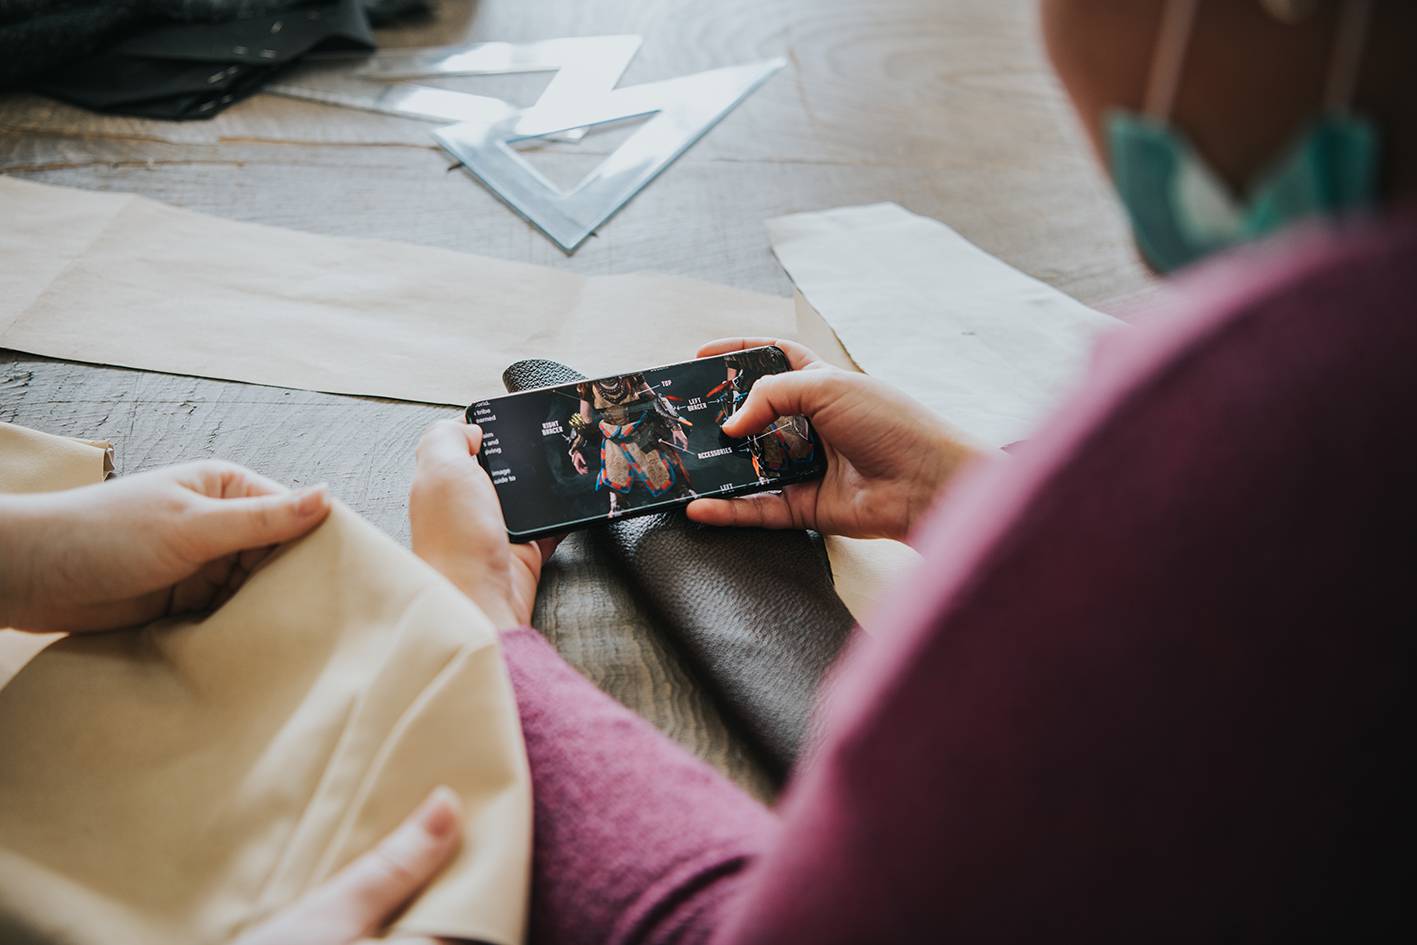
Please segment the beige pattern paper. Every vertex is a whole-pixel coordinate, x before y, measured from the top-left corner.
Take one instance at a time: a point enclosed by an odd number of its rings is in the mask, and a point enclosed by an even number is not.
[[[65,359],[338,393],[370,395],[459,406],[502,392],[501,371],[522,358],[553,358],[594,377],[689,358],[705,339],[740,334],[792,337],[796,320],[791,300],[656,274],[586,277],[554,269],[387,241],[329,237],[205,216],[131,195],[94,193],[0,178],[0,346]]]
[[[913,214],[894,204],[875,204],[779,217],[768,224],[774,251],[796,285],[836,333],[848,354],[864,371],[892,383],[936,411],[971,440],[987,448],[1002,447],[1026,438],[1084,373],[1097,337],[1124,324],[1088,307],[982,251],[941,222]]]
[[[864,631],[875,632],[876,626],[872,619],[886,592],[903,584],[922,559],[918,552],[905,543],[887,539],[858,539],[832,535],[824,537],[824,541],[836,590],[842,601]]]
[[[523,938],[529,885],[531,826],[530,782],[513,694],[499,655],[495,631],[476,607],[432,569],[341,505],[314,533],[280,550],[223,608],[207,618],[163,621],[134,631],[70,636],[46,648],[0,690],[0,930],[18,924],[53,942],[223,943],[251,922],[289,903],[377,842],[437,784],[448,784],[461,796],[467,818],[459,856],[395,923],[395,931],[515,944]],[[56,480],[101,476],[92,458],[53,441],[42,444]],[[1,428],[7,458],[0,475],[19,467],[17,445],[43,436]]]

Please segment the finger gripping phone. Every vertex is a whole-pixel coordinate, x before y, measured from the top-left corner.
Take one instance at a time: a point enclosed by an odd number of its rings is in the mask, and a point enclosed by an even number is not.
[[[475,402],[467,408],[466,419],[484,429],[478,458],[495,485],[511,540],[528,541],[609,520],[675,508],[700,497],[732,497],[772,490],[822,476],[826,461],[818,436],[804,416],[779,418],[758,434],[737,440],[724,435],[719,426],[742,407],[753,385],[764,376],[791,370],[782,350],[769,345],[611,377],[525,391]]]

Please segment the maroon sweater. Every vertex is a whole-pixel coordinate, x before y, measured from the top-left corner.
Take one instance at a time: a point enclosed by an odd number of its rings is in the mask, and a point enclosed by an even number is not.
[[[1417,216],[1360,231],[1313,237],[1276,251],[1243,253],[1184,281],[1175,312],[1109,340],[1083,391],[1014,457],[982,465],[954,488],[917,541],[926,559],[839,667],[818,741],[774,813],[760,806],[577,676],[532,629],[504,636],[534,777],[536,825],[531,943],[887,943],[1075,938],[1093,941],[1349,939],[1375,923],[1391,941],[1412,935],[1397,880],[1414,849],[1405,727],[1417,607]]]

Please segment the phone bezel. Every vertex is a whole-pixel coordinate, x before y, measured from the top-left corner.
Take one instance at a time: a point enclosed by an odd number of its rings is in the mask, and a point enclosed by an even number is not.
[[[819,462],[816,468],[766,483],[752,483],[727,491],[718,490],[704,495],[669,499],[650,505],[621,512],[613,516],[605,513],[547,527],[520,532],[507,527],[509,540],[521,543],[562,534],[578,529],[681,508],[697,498],[733,498],[779,490],[783,487],[816,479],[825,473],[825,460],[822,442],[814,426],[808,421],[808,427]],[[465,422],[473,423],[472,411],[477,405],[570,386],[637,373],[648,373],[709,360],[720,360],[732,354],[767,349],[777,352],[789,371],[793,370],[786,352],[776,345],[761,345],[699,358],[576,381],[547,385],[476,400],[464,410]],[[477,455],[478,462],[489,475],[491,471],[481,447]]]

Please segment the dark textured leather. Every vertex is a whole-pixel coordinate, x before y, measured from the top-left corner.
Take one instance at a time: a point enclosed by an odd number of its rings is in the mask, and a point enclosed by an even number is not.
[[[589,530],[588,539],[611,562],[718,703],[722,712],[756,748],[766,766],[781,779],[807,740],[812,710],[824,677],[851,634],[854,621],[834,590],[821,539],[809,532],[708,528],[691,523],[678,510],[605,524]],[[509,392],[585,380],[584,376],[557,362],[528,359],[511,365],[502,377]]]

